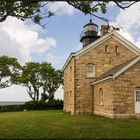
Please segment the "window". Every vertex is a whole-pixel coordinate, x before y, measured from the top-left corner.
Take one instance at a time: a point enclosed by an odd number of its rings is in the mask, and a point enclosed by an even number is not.
[[[119,47],[117,46],[116,45],[115,50],[116,54],[120,53],[119,52]]]
[[[94,77],[95,75],[95,66],[92,64],[88,64],[87,67],[87,77]]]
[[[140,89],[136,89],[138,90],[135,90],[135,100],[136,102],[140,102]]]
[[[99,90],[99,104],[102,105],[103,105],[103,89],[101,87]]]
[[[105,45],[105,52],[109,53],[107,52],[109,52],[108,45]]]

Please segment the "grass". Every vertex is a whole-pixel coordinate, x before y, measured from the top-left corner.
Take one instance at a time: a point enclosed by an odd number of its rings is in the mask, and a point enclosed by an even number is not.
[[[60,110],[48,110],[46,111],[38,111],[16,112],[8,112],[0,113],[0,138],[54,138],[135,138],[140,137],[140,120],[134,119],[110,119],[98,116],[92,115],[85,115],[73,116]]]

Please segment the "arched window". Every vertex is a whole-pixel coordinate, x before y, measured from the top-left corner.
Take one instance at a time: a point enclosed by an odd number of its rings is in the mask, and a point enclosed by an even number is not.
[[[105,52],[108,53],[109,51],[108,45],[105,45]]]
[[[92,64],[87,64],[87,77],[94,77],[95,75],[95,66]]]
[[[101,87],[99,90],[99,104],[102,105],[103,105],[103,89]]]
[[[117,46],[115,46],[115,51],[117,55],[119,52],[119,47]]]

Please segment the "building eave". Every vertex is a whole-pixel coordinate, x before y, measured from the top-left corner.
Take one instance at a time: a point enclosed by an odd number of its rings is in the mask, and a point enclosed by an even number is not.
[[[124,72],[126,71],[133,66],[140,60],[140,56],[138,57],[128,64],[114,74],[110,76],[108,76],[102,79],[91,83],[91,85],[94,85],[101,82],[105,81],[109,79],[114,79],[118,77]]]
[[[113,32],[110,32],[100,38],[86,46],[86,47],[83,48],[74,53],[71,53],[65,63],[62,69],[62,71],[64,71],[67,65],[73,56],[74,57],[78,57],[85,54],[86,53],[92,49],[99,46],[99,45],[105,41],[109,38],[110,38],[110,36],[114,37],[115,39],[121,43],[127,48],[131,51],[135,53],[136,55],[140,55],[140,49],[135,45],[129,41],[124,37],[115,31],[111,31]]]
[[[70,61],[72,58],[73,57],[75,56],[75,53],[72,52],[67,59],[62,69],[60,69],[64,72],[65,69],[67,65]]]
[[[113,79],[113,76],[109,76],[105,78],[91,83],[91,85],[94,85],[101,82],[111,79]]]

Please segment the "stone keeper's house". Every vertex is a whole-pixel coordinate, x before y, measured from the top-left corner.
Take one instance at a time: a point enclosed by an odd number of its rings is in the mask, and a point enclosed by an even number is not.
[[[125,118],[136,117],[137,114],[140,113],[140,49],[126,39],[117,32],[115,31],[109,32],[106,25],[101,25],[100,35],[99,37],[97,32],[98,26],[91,21],[84,26],[84,31],[82,35],[80,40],[83,44],[83,48],[74,53],[71,53],[63,67],[64,75],[64,111],[69,112],[72,114],[95,114],[105,116],[111,118]]]

